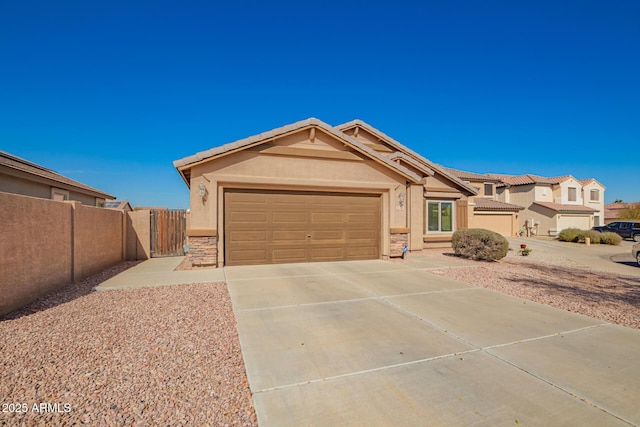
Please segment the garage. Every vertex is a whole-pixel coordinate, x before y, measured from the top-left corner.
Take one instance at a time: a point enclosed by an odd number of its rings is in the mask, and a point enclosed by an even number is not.
[[[491,230],[501,234],[501,235],[509,237],[514,235],[514,232],[512,228],[513,224],[513,214],[509,212],[508,214],[500,214],[496,213],[490,214],[480,214],[476,213],[473,218],[473,228],[481,228]]]
[[[380,257],[381,223],[381,195],[363,194],[234,189],[224,191],[224,252],[226,265],[268,264],[325,261],[376,259]]]
[[[560,214],[557,221],[558,226],[558,230],[563,230],[569,228],[577,228],[583,230],[587,230],[592,227],[591,222],[591,217],[588,215],[574,215]]]

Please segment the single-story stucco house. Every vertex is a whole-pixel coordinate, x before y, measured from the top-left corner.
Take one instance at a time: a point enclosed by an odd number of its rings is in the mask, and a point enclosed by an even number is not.
[[[190,219],[187,233],[190,259],[195,266],[213,266],[388,258],[402,255],[404,251],[420,251],[424,248],[450,245],[453,232],[459,228],[466,228],[468,221],[468,198],[477,194],[476,188],[364,122],[357,120],[334,127],[315,118],[311,118],[208,150],[173,162],[190,191]]]
[[[60,201],[68,200],[80,202],[85,205],[100,207],[104,207],[106,199],[116,199],[111,195],[79,182],[71,179],[45,167],[0,150],[0,191],[14,194]]]

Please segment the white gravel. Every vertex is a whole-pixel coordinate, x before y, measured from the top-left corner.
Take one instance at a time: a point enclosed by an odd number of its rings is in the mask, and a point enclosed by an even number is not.
[[[132,263],[124,263],[116,267],[39,301],[29,307],[9,315],[0,321],[0,411],[0,425],[86,425],[97,426],[130,425],[136,426],[157,425],[168,426],[179,425],[216,426],[257,425],[246,376],[228,291],[224,282],[114,291],[92,292],[93,287]],[[17,408],[27,412],[16,413]]]
[[[546,254],[539,251],[527,257],[523,257],[513,250],[502,261],[494,262],[468,261],[468,267],[430,270],[430,272],[513,296],[526,299],[624,326],[640,329],[640,278],[598,271],[564,258]],[[423,255],[427,257],[450,257],[454,255],[450,252],[430,250]]]

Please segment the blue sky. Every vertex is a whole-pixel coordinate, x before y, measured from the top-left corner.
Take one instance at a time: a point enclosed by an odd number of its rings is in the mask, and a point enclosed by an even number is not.
[[[188,191],[171,162],[187,155],[313,116],[333,125],[360,118],[437,163],[467,171],[551,176],[571,174],[578,178],[594,177],[606,186],[605,202],[640,200],[638,155],[640,128],[640,1],[463,1],[385,2],[367,1],[279,2],[107,1],[4,1],[0,12],[0,148],[136,204],[188,208]]]

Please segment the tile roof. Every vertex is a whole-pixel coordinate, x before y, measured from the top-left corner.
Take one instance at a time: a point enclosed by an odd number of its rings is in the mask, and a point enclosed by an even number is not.
[[[281,127],[256,135],[245,138],[207,150],[185,158],[174,161],[174,167],[178,168],[184,180],[188,183],[188,181],[183,173],[182,169],[186,166],[206,160],[215,157],[243,149],[253,145],[257,145],[268,140],[306,127],[315,126],[323,130],[341,140],[346,142],[358,151],[396,171],[415,182],[420,181],[421,177],[402,166],[383,156],[368,146],[336,129],[316,118],[311,118]]]
[[[363,121],[358,119],[336,126],[335,128],[341,131],[343,131],[355,126],[360,126],[380,139],[388,143],[401,152],[410,156],[417,160],[428,168],[436,171],[467,190],[473,195],[478,194],[478,190],[474,187],[453,175],[444,167],[434,163],[389,136]]]
[[[627,208],[632,207],[636,205],[640,205],[640,201],[638,202],[631,202],[613,203],[605,205],[604,214],[604,218],[614,219],[618,219],[621,211]]]
[[[517,205],[503,202],[487,198],[475,198],[474,201],[475,204],[474,211],[519,211],[525,209],[524,207]]]
[[[450,168],[446,168],[450,173],[460,179],[467,181],[494,182],[501,182],[501,179],[489,174],[481,174],[465,171]]]
[[[573,205],[563,204],[548,202],[536,202],[538,201],[532,203],[538,205],[539,205],[555,211],[561,213],[590,213],[597,212],[597,210],[586,206],[580,205]]]
[[[0,151],[0,166],[2,166],[29,174],[57,184],[62,187],[67,186],[72,187],[77,191],[96,197],[108,199],[116,199],[111,195],[89,186],[61,175],[54,171],[1,150]]]

